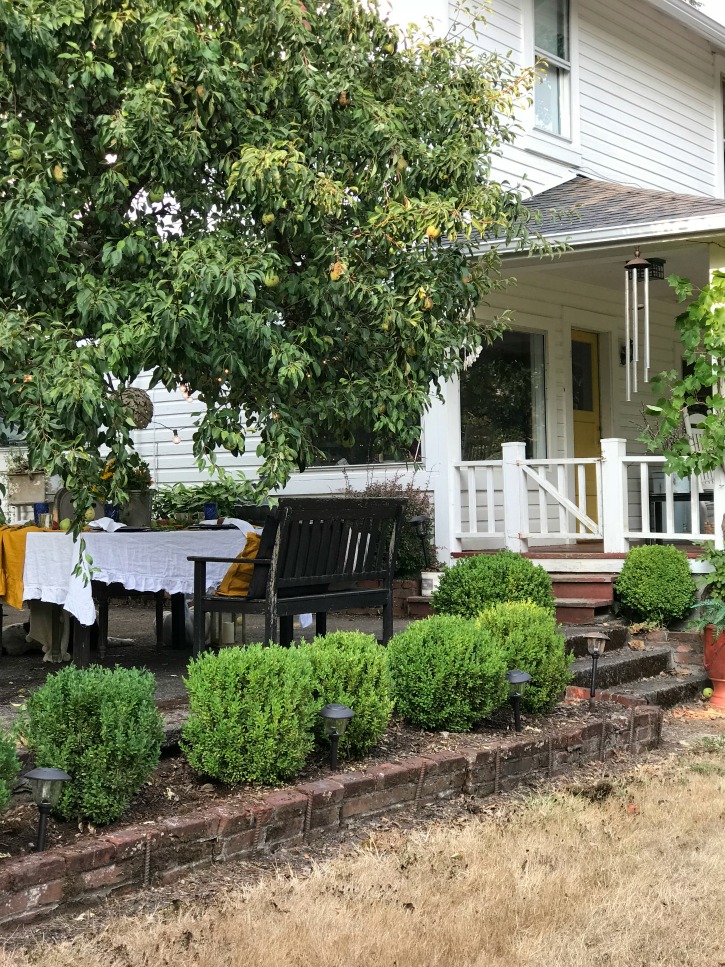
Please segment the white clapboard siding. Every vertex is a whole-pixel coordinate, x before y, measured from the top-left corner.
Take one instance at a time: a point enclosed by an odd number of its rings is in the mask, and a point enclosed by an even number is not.
[[[528,133],[521,134],[492,165],[495,177],[527,185],[534,193],[547,189],[580,171],[591,177],[648,188],[683,193],[714,195],[718,192],[716,167],[720,162],[721,146],[715,143],[716,112],[720,110],[721,94],[714,70],[710,43],[660,11],[642,3],[633,5],[630,0],[582,0],[572,5],[573,81],[578,81],[573,103],[577,116],[573,118],[573,130],[579,129],[579,141],[561,143],[570,150],[563,153],[532,129],[532,112],[521,109],[520,120]],[[531,29],[525,29],[524,18],[531,16],[531,0],[495,0],[493,9],[475,44],[482,50],[508,54],[522,67],[532,62]],[[450,21],[457,19],[455,0],[450,0]]]

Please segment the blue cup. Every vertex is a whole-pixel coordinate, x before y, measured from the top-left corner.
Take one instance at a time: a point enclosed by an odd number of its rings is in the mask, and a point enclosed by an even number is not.
[[[203,508],[204,518],[206,520],[218,520],[218,508],[216,503],[210,502],[212,503],[205,503]]]
[[[49,513],[49,504],[46,502],[37,502],[33,504],[34,520],[36,526],[40,526],[40,515]]]
[[[106,503],[108,504],[104,504],[104,516],[105,516],[117,522],[119,521],[119,507],[116,505]]]

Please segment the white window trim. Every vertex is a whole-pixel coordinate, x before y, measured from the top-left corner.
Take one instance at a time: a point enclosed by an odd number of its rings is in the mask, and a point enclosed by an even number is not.
[[[581,165],[581,143],[579,87],[580,83],[579,60],[579,0],[569,0],[569,54],[568,115],[566,127],[569,131],[566,136],[549,133],[536,127],[533,97],[523,119],[525,134],[523,147],[529,152],[575,167]],[[534,37],[534,0],[524,0],[522,5],[523,21],[523,48],[526,63],[533,65],[536,61]],[[550,63],[558,67],[557,58],[551,57]]]
[[[725,197],[725,128],[723,116],[725,109],[725,56],[716,53],[714,60],[715,104],[714,129],[714,141],[716,154],[715,163],[715,195],[720,198]]]

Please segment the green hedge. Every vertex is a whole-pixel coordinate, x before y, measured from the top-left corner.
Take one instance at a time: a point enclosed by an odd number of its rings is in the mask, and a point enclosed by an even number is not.
[[[696,596],[696,584],[691,572],[687,556],[672,545],[646,545],[633,548],[628,553],[621,572],[614,584],[615,591],[625,613],[629,616],[643,622],[650,622],[665,626],[675,620],[683,618],[694,604]]]
[[[553,614],[555,609],[551,580],[547,572],[527,559],[508,550],[493,554],[483,554],[461,559],[452,567],[445,569],[438,588],[432,598],[432,605],[436,613],[474,618],[487,607],[498,602],[527,600],[547,609]]]
[[[378,742],[388,724],[393,709],[392,686],[386,649],[378,643],[374,636],[356,632],[336,632],[313,640],[308,649],[314,673],[316,707],[320,708],[329,703],[341,703],[351,708],[355,714],[338,745],[340,757],[353,757],[363,755]],[[315,729],[319,740],[323,741],[324,725],[319,720]]]
[[[525,709],[534,712],[550,710],[571,679],[569,667],[574,659],[573,653],[567,654],[565,636],[560,632],[555,619],[548,610],[529,602],[503,602],[484,610],[478,619],[479,626],[489,632],[494,640],[502,649],[508,669],[520,669],[529,673],[533,679],[525,688],[522,704]]]
[[[0,811],[7,806],[14,781],[20,769],[20,763],[18,758],[14,739],[0,730]]]
[[[503,654],[489,633],[477,627],[475,622],[456,616],[436,616],[412,623],[405,631],[393,637],[387,647],[397,709],[410,723],[426,729],[458,731],[469,731],[472,726],[506,701],[508,692],[505,676],[506,666]]]
[[[182,729],[182,749],[192,767],[199,773],[232,784],[243,782],[276,783],[289,779],[301,769],[314,745],[314,728],[317,708],[314,697],[315,679],[307,647],[284,647],[255,644],[244,648],[233,647],[221,649],[218,653],[206,652],[190,663],[185,681],[190,703],[190,717]]]
[[[96,824],[109,823],[121,816],[158,763],[163,735],[162,721],[154,701],[155,681],[153,674],[143,670],[118,668],[112,670],[94,666],[84,670],[69,666],[48,677],[44,685],[29,696],[20,729],[39,767],[60,767],[72,776],[56,810],[65,819],[84,818]]]

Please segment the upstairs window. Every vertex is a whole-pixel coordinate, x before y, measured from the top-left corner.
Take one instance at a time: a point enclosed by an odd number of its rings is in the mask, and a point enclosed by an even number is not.
[[[546,62],[542,77],[536,85],[534,93],[535,125],[537,129],[566,138],[570,138],[570,86],[571,66],[569,16],[569,0],[534,0],[534,41],[536,59]]]

